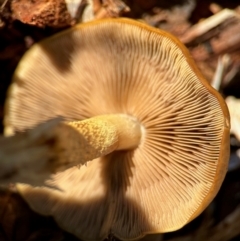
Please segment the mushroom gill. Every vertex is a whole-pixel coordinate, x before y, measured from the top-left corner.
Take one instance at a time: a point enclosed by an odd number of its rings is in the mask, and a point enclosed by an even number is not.
[[[19,190],[25,199],[33,209],[45,215],[52,215],[61,227],[84,240],[101,241],[110,233],[123,240],[136,239],[148,233],[169,232],[180,228],[201,213],[214,197],[219,189],[226,172],[229,153],[229,117],[227,108],[222,98],[204,79],[195,66],[186,49],[176,38],[164,32],[134,21],[125,19],[109,19],[79,25],[35,45],[25,54],[15,73],[6,106],[5,127],[6,133],[13,133],[30,128],[39,123],[58,116],[64,117],[66,121],[77,121],[101,115],[122,114],[135,118],[142,126],[141,141],[135,149],[116,151],[108,155],[93,160],[85,166],[71,168],[53,175],[46,183],[54,188],[18,185]]]

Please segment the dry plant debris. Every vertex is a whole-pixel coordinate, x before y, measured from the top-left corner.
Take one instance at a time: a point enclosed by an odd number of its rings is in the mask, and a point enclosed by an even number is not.
[[[221,55],[228,53],[231,60],[231,64],[230,66],[225,74],[231,73],[231,70],[235,70],[236,75],[236,68],[233,66],[238,66],[240,62],[240,35],[238,30],[240,29],[240,15],[238,9],[235,10],[223,9],[218,12],[207,19],[200,22],[190,28],[181,36],[179,36],[180,40],[188,46],[193,57],[199,64],[201,69],[209,81],[213,78],[214,70],[217,66],[217,62],[216,58]],[[210,76],[206,71],[211,71]],[[212,71],[208,68],[212,66]],[[201,65],[205,65],[202,68]]]
[[[112,17],[119,17],[124,14],[130,11],[130,9],[123,1],[119,0],[102,0],[104,1],[96,0],[35,0],[31,1],[27,0],[9,0],[10,4],[11,4],[12,18],[21,21],[21,22],[39,27],[45,27],[47,26],[56,28],[60,28],[69,26],[74,24],[77,22],[84,22],[89,21],[94,19],[98,19]],[[6,5],[5,1],[2,5],[2,9]]]
[[[204,39],[206,33],[209,33],[209,31],[217,27],[222,24],[226,24],[227,19],[229,21],[230,19],[230,23],[232,23],[231,19],[232,20],[240,17],[236,11],[231,10],[227,9],[223,9],[212,16],[200,22],[193,26],[189,29],[187,31],[180,39],[183,43],[187,44],[191,42],[196,41],[197,38],[201,38]]]
[[[66,5],[65,0],[35,0],[31,1],[27,0],[13,0],[11,3],[12,17],[21,21],[24,23],[34,25],[40,27],[50,26],[55,27],[60,27],[69,26],[71,23],[71,17],[67,9]]]
[[[67,8],[68,11],[72,18],[73,19],[79,19],[81,16],[81,14],[83,10],[86,6],[87,4],[88,6],[88,2],[85,0],[65,0],[65,1]]]
[[[228,96],[226,99],[226,103],[227,103],[231,118],[231,130],[232,134],[234,134],[238,140],[239,142],[240,140],[240,99],[238,99],[232,96]]]
[[[123,16],[121,15],[130,11],[130,9],[123,1],[119,0],[104,0],[102,1],[102,5],[100,5],[99,1],[94,0],[94,4],[96,4],[96,2],[98,2],[98,6],[101,6],[97,9],[96,7],[95,9],[95,19],[98,19],[110,17],[116,17]]]
[[[146,13],[142,14],[142,19],[148,24],[155,27],[171,32],[173,34],[178,37],[183,35],[190,27],[190,24],[188,20],[193,9],[194,9],[195,5],[195,1],[186,1],[183,5],[179,5],[175,6],[170,9],[164,9],[159,7],[155,7]]]

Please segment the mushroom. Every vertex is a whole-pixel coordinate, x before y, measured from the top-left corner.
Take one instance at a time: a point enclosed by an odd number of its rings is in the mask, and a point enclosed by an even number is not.
[[[128,123],[130,119],[136,128],[128,136],[128,130],[121,124],[116,128],[117,132],[126,131],[122,143],[133,143],[119,150],[115,149],[108,154],[96,158],[80,168],[76,166],[52,175],[46,182],[50,187],[34,187],[20,183],[17,188],[32,209],[44,215],[52,215],[60,226],[83,240],[92,241],[102,240],[110,234],[123,240],[130,240],[140,238],[147,234],[167,232],[179,229],[199,215],[213,199],[218,191],[225,176],[228,164],[229,152],[229,114],[225,102],[218,92],[212,88],[197,69],[186,48],[173,36],[165,32],[148,26],[142,23],[127,19],[106,19],[78,25],[34,45],[23,57],[14,75],[6,106],[4,123],[6,133],[10,134],[30,128],[40,123],[61,115],[68,122],[79,123],[93,117],[105,119],[109,115],[113,115],[117,124],[120,117]],[[68,153],[77,163],[80,158],[73,150]],[[65,139],[66,147],[70,140]]]

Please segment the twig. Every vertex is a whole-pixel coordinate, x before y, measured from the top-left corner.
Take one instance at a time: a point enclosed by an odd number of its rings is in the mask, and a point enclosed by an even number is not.
[[[8,1],[9,0],[4,0],[4,1],[1,6],[0,8],[0,12],[2,12]]]
[[[184,35],[180,37],[180,40],[184,43],[186,44],[192,41],[198,37],[204,34],[213,28],[224,22],[228,19],[235,17],[239,18],[239,16],[235,11],[228,9],[224,9],[218,13],[204,20],[190,28]]]
[[[228,85],[234,78],[236,76],[240,69],[240,65],[239,63],[235,63],[228,72],[225,76],[222,83],[224,87],[225,86]]]
[[[224,75],[229,65],[231,60],[230,61],[230,56],[226,54],[223,54],[225,55],[219,57],[217,67],[213,78],[212,83],[211,83],[214,88],[219,91],[221,84],[222,84]]]
[[[4,26],[4,24],[1,18],[1,15],[8,1],[9,0],[4,0],[4,1],[0,7],[0,27]]]

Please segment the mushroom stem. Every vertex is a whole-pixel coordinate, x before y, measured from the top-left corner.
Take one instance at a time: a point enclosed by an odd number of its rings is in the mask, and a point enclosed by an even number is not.
[[[139,122],[134,118],[130,116],[122,114],[113,114],[109,115],[103,115],[83,120],[84,121],[77,121],[66,123],[75,129],[84,138],[81,140],[79,139],[76,144],[82,151],[83,159],[82,161],[84,162],[108,154],[115,150],[127,150],[136,148],[139,145],[141,137],[141,126]]]
[[[47,178],[53,173],[65,170],[71,167],[85,164],[89,161],[108,154],[116,150],[128,150],[137,147],[140,142],[141,136],[141,125],[136,119],[127,115],[118,114],[114,115],[104,115],[91,118],[82,121],[64,122],[60,122],[60,120],[52,120],[37,126],[33,129],[11,137],[0,137],[0,144],[2,144],[0,150],[0,183],[4,184],[12,182],[21,182],[33,185],[42,185]]]
[[[73,166],[86,164],[87,162],[99,157],[106,155],[116,150],[126,150],[133,149],[139,145],[141,137],[141,126],[137,119],[127,115],[121,114],[113,114],[109,115],[102,115],[80,121],[76,121],[65,123],[60,123],[54,130],[56,138],[54,146],[52,149],[53,153],[57,154],[56,161],[51,163],[53,172],[62,171]]]

